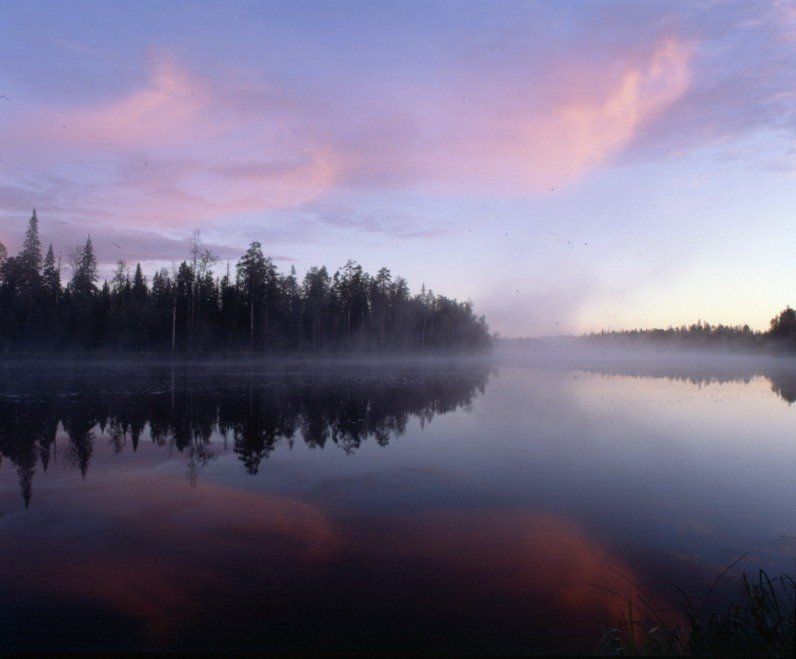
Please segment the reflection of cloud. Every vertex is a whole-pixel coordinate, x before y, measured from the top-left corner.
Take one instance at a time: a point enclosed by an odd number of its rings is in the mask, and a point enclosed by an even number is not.
[[[508,606],[528,606],[529,602],[542,603],[552,616],[563,615],[572,627],[577,627],[579,614],[591,620],[601,611],[617,617],[622,611],[625,603],[593,585],[597,583],[627,593],[627,582],[610,570],[609,566],[632,579],[633,571],[618,557],[611,554],[604,545],[567,520],[556,516],[500,510],[474,511],[442,511],[427,513],[417,517],[402,517],[376,521],[364,541],[364,551],[376,551],[378,547],[389,548],[390,554],[406,561],[408,568],[422,574],[437,571],[450,577],[439,596],[446,600],[445,605],[464,609],[481,607],[486,598],[498,597]],[[451,599],[451,589],[457,594]]]
[[[162,637],[201,612],[208,603],[200,598],[229,581],[224,567],[229,556],[243,558],[254,571],[261,579],[275,568],[267,563],[274,550],[288,552],[304,563],[320,560],[334,549],[336,541],[327,518],[310,505],[283,497],[241,491],[205,483],[200,490],[189,490],[182,479],[155,478],[135,472],[114,475],[103,484],[107,489],[100,497],[75,495],[79,501],[81,518],[87,515],[101,522],[104,532],[99,535],[72,535],[67,527],[54,527],[30,551],[20,552],[24,536],[24,524],[16,533],[8,527],[0,539],[0,580],[8,587],[24,574],[25,592],[94,601],[146,624],[155,637]],[[59,502],[60,514],[64,514],[65,502]]]
[[[608,622],[621,612],[622,602],[589,582],[623,590],[624,582],[605,567],[610,566],[630,576],[632,571],[601,544],[572,523],[554,516],[500,510],[440,511],[410,515],[358,518],[344,515],[333,523],[320,509],[290,498],[240,491],[205,482],[196,490],[188,490],[180,479],[155,478],[136,470],[92,481],[92,490],[73,494],[44,515],[57,514],[66,524],[52,525],[34,546],[24,540],[43,519],[17,518],[18,527],[7,524],[0,542],[0,583],[15,596],[90,601],[144,624],[154,645],[173,643],[185,629],[202,629],[202,637],[213,639],[228,633],[217,617],[222,602],[225,614],[255,632],[264,623],[258,616],[274,604],[300,633],[314,626],[312,611],[335,611],[356,618],[386,606],[401,620],[437,619],[454,629],[470,618],[488,626],[507,619],[532,634],[541,626],[577,642],[579,630],[591,639],[598,620]],[[70,532],[72,515],[92,520],[79,535]],[[331,629],[341,633],[347,623],[335,617]]]

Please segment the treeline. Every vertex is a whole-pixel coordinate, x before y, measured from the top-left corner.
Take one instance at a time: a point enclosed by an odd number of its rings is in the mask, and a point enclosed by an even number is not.
[[[666,346],[687,348],[691,347],[708,349],[719,348],[758,350],[796,351],[796,313],[788,306],[771,320],[767,331],[754,331],[747,325],[740,326],[714,325],[700,321],[689,326],[669,327],[665,329],[654,329],[610,331],[589,334],[584,338],[598,343],[633,344],[649,343]]]
[[[17,365],[0,368],[0,466],[7,459],[17,470],[22,496],[26,505],[30,502],[34,475],[38,469],[45,471],[54,459],[78,468],[85,478],[96,444],[110,445],[115,453],[137,450],[141,440],[179,452],[185,458],[189,479],[193,482],[203,467],[221,452],[231,451],[238,456],[246,473],[255,474],[277,445],[302,440],[312,449],[333,445],[350,454],[370,439],[382,446],[404,433],[411,418],[429,424],[434,417],[470,405],[478,392],[483,392],[491,373],[483,366],[432,371],[410,368],[386,373],[372,366],[341,373],[336,369],[291,374],[243,373],[212,369],[151,367],[131,372],[123,368],[90,368],[48,372],[46,379]]]
[[[639,329],[596,332],[579,336],[566,336],[542,338],[522,338],[500,339],[498,345],[509,350],[529,350],[559,352],[573,346],[582,346],[598,348],[639,349],[654,347],[671,349],[730,350],[750,352],[796,352],[796,312],[789,306],[770,320],[769,328],[765,331],[755,331],[747,325],[742,326],[714,325],[702,321],[686,326],[650,329]]]
[[[425,291],[412,295],[405,280],[383,268],[373,277],[352,260],[332,275],[323,267],[312,267],[300,282],[293,267],[288,274],[281,273],[258,242],[253,242],[232,270],[228,263],[222,277],[212,271],[218,260],[195,233],[187,258],[170,272],[163,268],[148,281],[138,263],[132,271],[120,260],[112,279],[99,284],[98,266],[91,239],[68,254],[72,279],[63,285],[61,259],[56,257],[51,244],[44,256],[35,210],[28,225],[20,254],[10,257],[0,243],[0,351],[5,352],[85,350],[215,353],[220,352],[371,351],[480,350],[492,345],[486,320],[474,314],[472,305]]]

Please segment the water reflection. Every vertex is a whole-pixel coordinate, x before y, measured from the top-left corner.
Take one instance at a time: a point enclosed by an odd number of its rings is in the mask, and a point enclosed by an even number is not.
[[[89,650],[276,651],[514,653],[594,650],[602,632],[624,612],[626,603],[609,592],[627,593],[627,579],[651,587],[676,582],[698,602],[719,572],[742,552],[751,553],[750,565],[792,572],[796,520],[792,513],[795,409],[785,404],[794,381],[786,369],[673,367],[660,364],[580,364],[575,368],[492,368],[488,365],[448,363],[437,367],[338,367],[264,371],[209,368],[4,369],[0,387],[0,569],[0,650]]]
[[[739,383],[749,384],[755,377],[763,377],[770,383],[771,391],[790,405],[796,401],[796,369],[778,368],[775,364],[756,368],[741,364],[719,365],[707,368],[703,365],[683,366],[665,364],[625,364],[611,366],[591,367],[585,370],[606,375],[619,375],[642,378],[661,378],[675,382],[686,382],[700,387],[712,384]]]
[[[632,570],[603,544],[571,522],[556,516],[490,509],[477,511],[438,510],[424,514],[335,516],[321,507],[284,497],[203,486],[193,494],[181,484],[131,474],[126,501],[94,499],[80,510],[99,522],[104,532],[76,536],[61,526],[51,530],[25,552],[14,551],[27,537],[25,527],[10,527],[0,539],[0,585],[24,581],[26,590],[15,589],[8,617],[0,621],[1,647],[12,649],[108,650],[113,649],[241,650],[328,651],[418,650],[458,652],[588,648],[593,644],[595,623],[609,624],[622,610],[622,602],[589,582],[620,590],[625,581],[604,570],[609,563],[633,578]],[[544,609],[544,625],[528,615]],[[57,633],[72,625],[76,634]]]
[[[500,364],[506,366],[523,366],[553,371],[581,371],[600,374],[645,378],[665,379],[675,382],[686,382],[700,387],[712,384],[739,383],[750,383],[755,377],[762,377],[769,381],[772,391],[789,404],[796,402],[796,360],[788,357],[758,357],[737,355],[713,356],[695,353],[691,355],[646,354],[634,357],[614,354],[597,358],[588,354],[574,354],[565,358],[558,357],[501,355]]]
[[[193,484],[199,471],[222,451],[233,450],[247,473],[254,475],[280,442],[293,443],[298,435],[310,447],[323,448],[330,442],[350,454],[370,438],[382,447],[404,432],[411,417],[425,424],[436,416],[470,405],[475,394],[485,388],[490,370],[482,364],[438,370],[426,368],[381,369],[373,368],[316,369],[302,373],[281,372],[237,373],[218,368],[154,367],[145,370],[113,368],[48,370],[44,375],[7,367],[0,385],[0,456],[9,459],[17,468],[23,500],[29,506],[37,464],[45,471],[57,449],[56,438],[61,428],[69,439],[62,451],[64,459],[86,476],[98,434],[109,437],[115,453],[137,449],[143,437],[186,456],[189,478]],[[215,432],[222,442],[212,442]]]

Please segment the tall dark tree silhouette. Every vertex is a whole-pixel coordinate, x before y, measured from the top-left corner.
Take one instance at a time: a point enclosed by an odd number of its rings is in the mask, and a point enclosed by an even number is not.
[[[137,263],[133,280],[132,289],[132,297],[138,305],[142,305],[146,302],[147,292],[147,287],[146,280],[143,274],[140,263]]]
[[[305,276],[302,288],[307,320],[304,324],[305,330],[309,330],[312,348],[315,352],[324,345],[326,334],[326,324],[330,309],[330,277],[326,267],[312,267]]]
[[[93,244],[89,235],[84,246],[76,269],[71,280],[70,285],[72,292],[76,298],[89,298],[97,292],[96,284],[99,278],[98,273],[97,259],[94,253]]]
[[[38,292],[41,284],[42,254],[42,248],[39,236],[39,223],[36,211],[34,210],[28,224],[20,253],[18,257],[19,275],[19,283],[21,291],[30,303]]]
[[[133,273],[123,260],[118,261],[112,276],[99,287],[99,269],[91,238],[66,253],[73,276],[65,288],[61,285],[60,260],[51,244],[43,261],[36,213],[29,222],[21,252],[0,262],[0,349],[4,352],[34,350],[176,351],[198,353],[249,351],[264,352],[366,350],[399,351],[433,349],[484,349],[492,342],[484,319],[475,316],[471,305],[424,292],[412,297],[406,281],[383,268],[373,277],[354,261],[349,261],[331,276],[326,267],[310,267],[300,284],[295,267],[282,274],[257,241],[250,244],[231,275],[229,262],[222,277],[217,277],[211,269],[218,259],[195,232],[187,260],[153,274],[150,287],[139,262]]]
[[[255,241],[251,243],[249,248],[239,261],[237,265],[238,280],[245,302],[249,324],[249,347],[253,350],[255,346],[255,334],[256,320],[261,313],[261,308],[264,301],[270,265],[264,257],[261,244]]]
[[[50,245],[43,263],[42,282],[42,287],[44,299],[47,304],[58,305],[62,290],[60,268],[56,261],[53,250],[52,245]]]
[[[788,306],[779,315],[774,317],[770,323],[770,333],[776,337],[786,338],[796,334],[796,312],[792,308]]]
[[[12,341],[25,345],[35,342],[38,337],[41,324],[37,308],[41,291],[41,273],[42,263],[41,242],[39,236],[39,222],[35,209],[28,223],[20,253],[16,257],[4,258],[0,268],[0,280],[2,287],[0,294],[0,329],[0,340],[4,352],[8,351]]]
[[[791,350],[796,350],[796,312],[789,306],[771,320],[769,334],[777,344]]]

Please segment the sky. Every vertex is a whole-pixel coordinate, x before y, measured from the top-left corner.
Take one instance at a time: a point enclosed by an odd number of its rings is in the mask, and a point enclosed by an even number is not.
[[[710,321],[765,328],[772,315],[796,300],[796,4],[781,0],[746,2],[413,2],[168,2],[161,0],[114,2],[3,0],[0,6],[0,241],[16,252],[33,207],[38,211],[43,241],[62,254],[91,235],[105,274],[121,258],[150,272],[186,258],[193,229],[225,261],[235,262],[251,241],[259,240],[281,269],[326,265],[333,270],[352,258],[374,273],[382,265],[409,279],[410,286],[472,301],[494,330],[505,336],[529,336]]]

